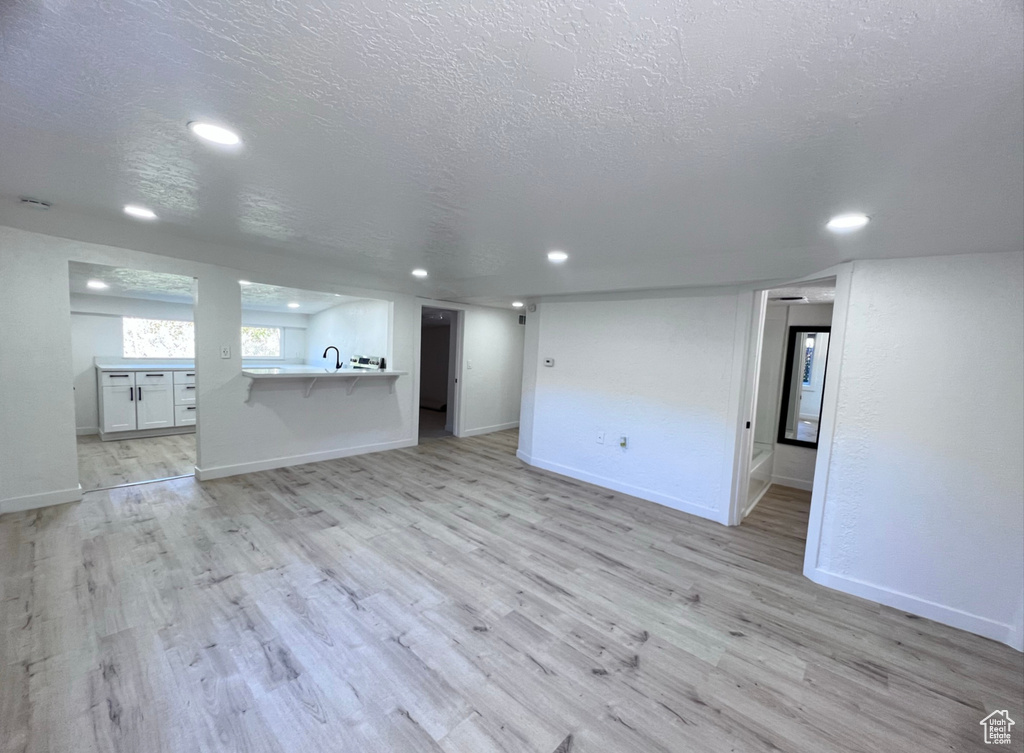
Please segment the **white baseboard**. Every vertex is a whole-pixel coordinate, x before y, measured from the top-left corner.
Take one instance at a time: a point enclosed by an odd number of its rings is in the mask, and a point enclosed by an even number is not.
[[[648,489],[620,482],[616,480],[534,457],[517,450],[517,457],[527,464],[565,476],[660,504],[667,507],[710,520],[721,522],[718,511]]]
[[[94,435],[99,433],[99,426],[94,426],[92,427],[76,427],[76,434],[79,436]]]
[[[266,460],[205,468],[195,467],[196,480],[205,481],[249,473],[330,460],[357,455],[416,446],[418,442],[416,438],[380,443],[298,455],[266,459]]]
[[[514,421],[507,423],[465,430],[459,436],[462,438],[466,438],[519,427],[519,421]]]
[[[860,597],[947,625],[1010,645],[1018,650],[1023,650],[1017,629],[1012,625],[999,622],[884,587],[819,569],[805,570],[804,575],[818,584]]]
[[[78,501],[82,499],[82,489],[80,484],[73,488],[28,495],[0,500],[0,514],[29,510]]]
[[[771,479],[771,483],[807,491],[813,491],[813,481],[809,481],[792,477],[772,475]]]

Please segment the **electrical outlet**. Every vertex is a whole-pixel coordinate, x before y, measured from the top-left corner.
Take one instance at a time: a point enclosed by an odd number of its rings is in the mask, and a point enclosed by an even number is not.
[[[599,444],[604,444],[605,438],[605,433],[603,432],[598,432],[596,435],[596,442]]]
[[[231,359],[231,350],[230,346],[222,346],[221,351],[221,359]]]
[[[470,370],[472,369],[472,361],[467,360],[467,369]]]
[[[619,437],[619,446],[622,448],[627,448],[628,444],[628,440],[627,436],[624,435]]]

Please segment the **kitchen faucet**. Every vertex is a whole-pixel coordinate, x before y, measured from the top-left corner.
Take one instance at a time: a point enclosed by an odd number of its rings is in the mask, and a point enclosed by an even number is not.
[[[333,346],[328,346],[325,350],[322,357],[326,359],[328,351],[335,350],[336,354],[336,370],[341,370],[342,366],[340,359],[340,352],[337,347]]]

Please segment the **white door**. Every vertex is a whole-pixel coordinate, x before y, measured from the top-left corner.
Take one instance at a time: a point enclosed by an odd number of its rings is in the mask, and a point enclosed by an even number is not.
[[[147,430],[174,426],[174,396],[171,376],[170,372],[155,374],[148,374],[140,371],[136,376],[136,396],[137,426],[138,430]]]
[[[136,430],[137,426],[135,394],[135,387],[130,384],[106,386],[102,387],[102,429],[104,433]]]

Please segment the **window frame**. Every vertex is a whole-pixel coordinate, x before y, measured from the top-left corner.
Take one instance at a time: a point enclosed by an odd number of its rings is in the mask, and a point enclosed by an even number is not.
[[[244,352],[244,344],[240,342],[240,350],[241,358],[245,361],[272,360],[281,361],[285,360],[285,327],[280,325],[241,324],[240,335],[242,330],[249,329],[276,329],[279,333],[279,355],[275,356],[247,356]]]
[[[121,315],[121,357],[128,360],[151,361],[182,361],[195,362],[195,325],[193,320],[133,315]],[[125,324],[126,320],[165,322],[192,326],[192,348],[193,354],[189,356],[148,356],[126,355],[126,331]]]

